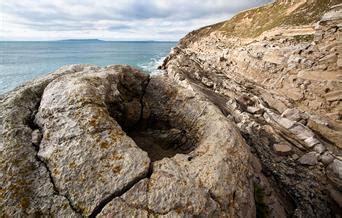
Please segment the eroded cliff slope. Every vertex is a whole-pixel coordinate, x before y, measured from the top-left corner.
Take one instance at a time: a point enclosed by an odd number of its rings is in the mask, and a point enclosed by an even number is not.
[[[274,217],[294,215],[308,217],[337,216],[341,213],[342,160],[341,156],[342,140],[341,104],[342,96],[342,39],[341,35],[342,15],[342,5],[334,1],[277,1],[266,6],[241,13],[228,21],[194,31],[183,38],[173,52],[165,61],[162,67],[166,72],[167,76],[179,81],[190,81],[191,87],[205,94],[232,122],[236,123],[259,163],[254,162],[256,187],[265,190],[265,203],[269,206],[267,214]]]

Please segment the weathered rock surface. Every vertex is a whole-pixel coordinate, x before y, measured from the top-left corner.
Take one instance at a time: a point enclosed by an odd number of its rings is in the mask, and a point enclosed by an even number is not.
[[[318,154],[315,152],[310,152],[304,155],[298,160],[302,165],[306,165],[311,166],[318,164]]]
[[[150,77],[128,66],[111,66],[104,68],[92,66],[73,66],[71,72],[62,70],[39,81],[35,81],[12,92],[3,98],[0,106],[3,111],[1,122],[1,172],[6,172],[1,174],[1,214],[8,216],[33,216],[39,214],[46,217],[50,214],[62,216],[93,216],[110,214],[144,216],[149,214],[173,216],[197,215],[202,216],[230,216],[251,217],[255,215],[253,196],[253,189],[250,178],[252,174],[249,162],[249,149],[237,130],[225,117],[218,108],[202,94],[190,88],[189,83],[179,84],[163,76]],[[126,198],[136,199],[134,205],[130,199],[125,203]]]
[[[274,144],[273,147],[274,150],[277,154],[282,155],[289,155],[291,153],[292,149],[292,147],[290,145],[286,144]]]
[[[188,84],[177,85],[172,81],[163,77],[152,77],[145,93],[144,100],[149,106],[151,120],[147,120],[157,127],[161,125],[154,122],[163,122],[172,127],[176,127],[186,131],[186,135],[191,136],[191,140],[192,150],[185,154],[179,153],[172,157],[162,159],[153,163],[152,167],[153,171],[149,178],[136,185],[128,192],[124,196],[113,199],[101,212],[100,216],[104,216],[132,214],[132,215],[146,217],[150,215],[179,217],[196,215],[205,216],[227,216],[254,217],[253,193],[250,181],[249,155],[246,145],[234,127],[228,122],[220,111],[202,95],[189,88]],[[186,144],[181,146],[190,147]]]
[[[120,80],[118,72],[125,73],[135,70],[114,68],[90,71],[71,75],[52,81],[45,89],[35,121],[44,133],[43,139],[39,147],[38,155],[47,165],[56,186],[60,193],[68,197],[82,214],[88,216],[106,199],[115,194],[119,193],[133,182],[148,175],[150,161],[146,152],[142,151],[125,133],[117,122],[110,115],[108,107],[116,101],[125,97],[119,90]],[[146,78],[139,80],[133,74],[130,78],[132,89],[136,87],[137,98],[143,94],[141,88]]]
[[[39,106],[40,98],[47,84],[58,77],[80,71],[91,66],[74,66],[63,67],[55,73],[29,83],[16,89],[5,96],[1,96],[0,111],[0,129],[1,133],[0,142],[0,214],[3,216],[14,216],[18,217],[25,216],[46,216],[50,214],[63,217],[67,216],[74,217],[78,217],[78,215],[71,206],[68,199],[57,191],[50,176],[49,171],[44,162],[40,161],[37,155],[37,149],[32,143],[32,132],[35,128],[33,122],[34,114]]]

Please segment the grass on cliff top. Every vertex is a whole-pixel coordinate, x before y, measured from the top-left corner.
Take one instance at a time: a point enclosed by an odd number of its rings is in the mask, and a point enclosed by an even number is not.
[[[227,37],[233,36],[247,38],[251,38],[259,36],[264,32],[280,26],[295,26],[312,24],[318,21],[325,12],[333,5],[338,4],[340,0],[306,0],[306,2],[298,7],[295,7],[293,11],[288,10],[301,0],[277,0],[276,2],[257,8],[242,12],[231,19],[226,21],[202,28],[189,34],[190,40],[194,40],[198,37],[209,35],[211,33],[217,31],[224,33]]]

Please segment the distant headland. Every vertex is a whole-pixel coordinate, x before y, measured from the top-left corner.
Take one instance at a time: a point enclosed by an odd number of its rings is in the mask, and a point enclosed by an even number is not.
[[[79,42],[77,41],[82,42],[105,42],[104,40],[96,39],[66,39],[62,40],[58,40],[56,41],[63,42]]]

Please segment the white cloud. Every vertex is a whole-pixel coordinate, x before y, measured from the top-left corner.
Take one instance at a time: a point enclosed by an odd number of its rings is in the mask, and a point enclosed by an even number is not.
[[[50,40],[72,38],[96,38],[110,40],[177,40],[188,32],[203,26],[215,23],[227,19],[239,11],[245,9],[266,3],[272,0],[205,0],[194,0],[190,1],[178,0],[118,0],[114,1],[108,0],[22,0],[18,1],[10,0],[2,0],[0,3],[1,40]]]

